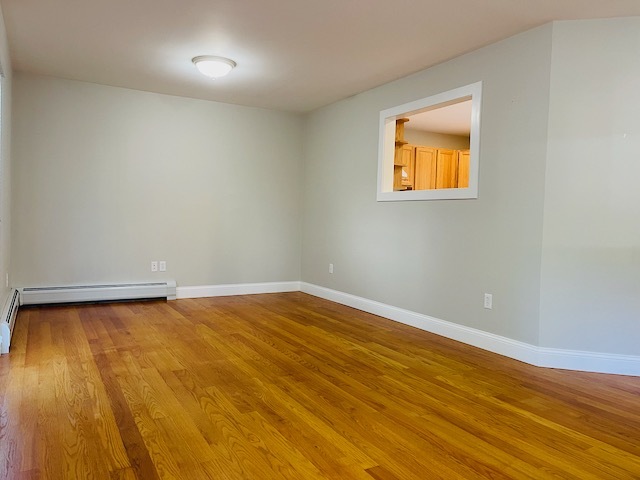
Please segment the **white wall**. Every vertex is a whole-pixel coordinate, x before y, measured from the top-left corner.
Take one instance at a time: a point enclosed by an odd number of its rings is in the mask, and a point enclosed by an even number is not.
[[[538,342],[540,270],[551,43],[551,25],[547,25],[316,111],[308,116],[305,133],[304,200],[302,275],[304,281],[534,344]],[[452,200],[409,202],[376,202],[376,179],[379,112],[384,109],[482,80],[483,86],[479,199],[475,200]],[[483,292],[494,293],[494,310],[483,310]],[[335,265],[335,274],[328,274],[328,263]]]
[[[1,100],[2,116],[0,146],[0,309],[4,304],[10,290],[6,286],[6,275],[10,272],[11,260],[11,179],[12,175],[11,168],[11,131],[12,121],[11,117],[12,89],[12,72],[4,21],[1,10],[0,13],[0,62],[4,76],[2,83],[2,96]]]
[[[156,94],[20,73],[14,76],[14,231],[13,282],[16,286],[65,284],[174,278],[181,286],[295,280],[300,278],[300,186],[301,129],[298,115]],[[151,260],[167,260],[167,274],[149,272]]]
[[[469,149],[470,145],[470,140],[469,136],[465,136],[444,134],[413,129],[405,128],[405,140],[414,145],[431,146],[440,148],[457,149]]]
[[[546,176],[541,291],[540,343],[544,346],[603,352],[640,355],[640,44],[640,18],[634,18],[554,23],[549,126],[549,143]]]

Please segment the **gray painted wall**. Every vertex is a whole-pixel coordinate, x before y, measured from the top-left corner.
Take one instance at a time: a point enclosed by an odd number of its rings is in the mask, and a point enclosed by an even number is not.
[[[538,343],[540,273],[551,44],[550,24],[313,112],[308,117],[305,130],[304,199],[302,280],[534,344]],[[409,202],[376,202],[376,185],[379,112],[384,109],[482,80],[483,86],[479,199],[475,200],[452,200]],[[494,310],[483,310],[483,292],[494,294]],[[328,274],[328,263],[335,265],[335,274]]]
[[[292,280],[300,279],[300,192],[301,124],[299,115],[163,95],[20,73],[15,76],[14,89],[14,202],[14,285],[19,286],[175,278],[180,286]],[[167,274],[149,272],[151,260],[167,260]]]
[[[5,303],[9,293],[9,289],[6,285],[6,275],[10,272],[11,262],[11,182],[12,174],[11,167],[12,163],[11,159],[12,101],[12,72],[4,21],[0,10],[0,63],[4,76],[2,82],[1,103],[2,113],[0,161],[0,310]]]
[[[168,276],[185,285],[301,280],[537,345],[610,353],[640,355],[640,219],[638,91],[637,80],[640,76],[640,18],[555,23],[538,28],[302,116],[22,74],[14,79],[12,270],[15,285],[158,279],[164,275],[149,273],[150,260],[168,260]],[[475,200],[375,202],[379,111],[479,80],[483,81],[479,199]],[[2,271],[9,265],[8,130],[3,128]],[[482,309],[483,292],[494,293],[494,310]],[[6,94],[3,114],[10,113]],[[6,59],[6,41],[0,51]]]
[[[554,24],[549,127],[549,143],[546,178],[541,290],[540,342],[543,346],[640,355],[640,89],[640,18],[631,18],[576,22],[559,22]]]

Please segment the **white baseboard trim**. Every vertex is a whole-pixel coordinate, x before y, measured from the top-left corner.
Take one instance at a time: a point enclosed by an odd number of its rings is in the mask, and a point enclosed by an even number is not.
[[[130,300],[139,299],[162,298],[175,301],[176,296],[176,284],[175,279],[157,282],[125,283],[101,284],[59,285],[36,287],[19,287],[21,305],[31,305],[64,303]]]
[[[275,282],[176,287],[176,299],[256,294],[292,292],[299,291],[383,317],[498,354],[540,367],[623,375],[640,376],[640,356],[624,355],[559,349],[536,346],[505,337],[375,301],[309,283],[296,281]]]
[[[558,349],[536,346],[472,328],[349,294],[300,281],[300,290],[306,293],[383,317],[505,356],[536,366],[551,368],[624,375],[640,376],[640,356],[623,355]]]
[[[635,376],[640,376],[640,356],[602,353],[585,351],[567,350],[543,347],[536,347],[538,351],[538,361],[536,365],[542,367],[601,373]]]
[[[11,289],[10,293],[7,298],[0,317],[0,354],[5,354],[9,352],[12,334],[14,329],[20,303],[20,293],[15,289]]]
[[[188,286],[176,288],[176,299],[196,298],[254,294],[291,292],[300,291],[300,281],[289,281],[287,282],[272,282],[258,283],[236,284],[208,285],[204,286]]]

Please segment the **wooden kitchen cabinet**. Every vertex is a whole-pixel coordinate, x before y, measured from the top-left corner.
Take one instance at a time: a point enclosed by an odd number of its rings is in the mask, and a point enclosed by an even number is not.
[[[413,173],[414,179],[413,186],[414,190],[440,189],[451,188],[467,188],[469,181],[469,150],[457,150],[440,148],[425,146],[414,146],[414,169]]]
[[[469,150],[458,150],[408,144],[403,138],[404,122],[398,121],[396,136],[396,150],[394,160],[394,190],[418,190],[464,188],[468,188],[469,184],[470,156]]]
[[[407,146],[408,142],[404,140],[404,124],[410,120],[408,118],[396,119],[395,140],[394,167],[394,178],[393,187],[394,191],[408,189],[408,187],[405,183],[403,174],[404,169],[408,167],[408,161],[405,157],[405,147]]]
[[[470,150],[458,150],[458,177],[457,188],[468,188],[469,184],[470,157]]]
[[[437,149],[432,147],[418,146],[415,149],[414,185],[414,190],[436,189],[436,171]]]
[[[402,186],[408,189],[414,189],[415,158],[415,146],[406,144],[402,148],[402,178],[401,182]]]
[[[458,160],[457,151],[448,149],[437,149],[436,172],[436,189],[451,188],[457,188]]]

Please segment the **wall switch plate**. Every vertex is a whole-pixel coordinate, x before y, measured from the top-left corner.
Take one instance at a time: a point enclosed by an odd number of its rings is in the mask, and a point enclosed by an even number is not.
[[[484,295],[484,308],[487,309],[492,309],[492,294],[486,293]]]
[[[6,273],[6,287],[9,287],[9,273]]]
[[[151,271],[153,272],[157,272],[158,270],[158,262],[156,261],[152,261],[151,264]]]
[[[329,265],[329,273],[332,274],[334,273],[334,266],[331,262]]]
[[[165,272],[167,268],[167,264],[166,261],[159,261],[159,271],[161,272]]]

